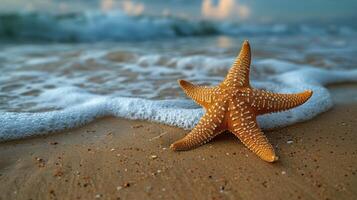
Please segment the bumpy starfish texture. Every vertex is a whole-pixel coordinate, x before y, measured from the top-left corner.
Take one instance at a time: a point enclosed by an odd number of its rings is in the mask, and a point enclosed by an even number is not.
[[[293,94],[279,94],[252,88],[249,82],[249,76],[251,56],[249,41],[245,41],[240,52],[223,82],[214,87],[196,86],[184,80],[178,80],[179,84],[187,95],[193,99],[197,103],[204,107],[206,112],[190,133],[170,146],[174,150],[188,150],[199,146],[209,141],[216,136],[224,131],[228,130],[238,137],[244,145],[262,159],[269,162],[273,162],[278,159],[273,148],[258,126],[256,116],[268,113],[278,112],[293,108],[306,102],[312,96],[312,91],[308,90],[301,93]]]

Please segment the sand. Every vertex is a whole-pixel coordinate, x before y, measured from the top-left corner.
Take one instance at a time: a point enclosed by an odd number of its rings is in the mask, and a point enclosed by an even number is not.
[[[357,141],[356,137],[357,117],[356,84],[331,87],[336,104],[334,108],[310,121],[265,133],[274,146],[280,158],[278,162],[271,164],[261,160],[243,146],[241,142],[231,134],[226,133],[216,138],[211,142],[195,150],[184,152],[173,152],[168,148],[171,143],[185,135],[187,131],[181,129],[153,123],[112,118],[107,117],[80,128],[49,136],[8,142],[0,144],[0,199],[114,199],[357,199]]]

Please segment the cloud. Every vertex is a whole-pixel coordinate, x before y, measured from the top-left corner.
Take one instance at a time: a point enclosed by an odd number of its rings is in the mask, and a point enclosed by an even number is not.
[[[212,0],[203,0],[201,9],[202,15],[205,18],[215,19],[220,20],[229,18],[238,17],[242,19],[244,19],[248,18],[250,14],[250,10],[248,6],[240,4],[238,1],[234,0],[218,0],[218,4],[214,4]]]
[[[112,10],[113,8],[113,4],[114,6],[113,0],[102,0],[100,6],[101,4],[101,10],[106,11]]]
[[[123,11],[130,15],[138,15],[142,14],[145,9],[145,8],[144,4],[140,3],[134,3],[130,1],[125,1],[122,3],[122,7]]]

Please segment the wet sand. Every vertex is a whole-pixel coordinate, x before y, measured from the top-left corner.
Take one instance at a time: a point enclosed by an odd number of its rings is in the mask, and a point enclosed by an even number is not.
[[[265,131],[280,158],[278,162],[272,164],[264,162],[244,147],[240,141],[231,134],[223,134],[204,146],[188,152],[173,152],[168,148],[171,143],[185,135],[187,131],[181,129],[153,123],[112,118],[104,118],[80,128],[49,136],[8,142],[0,144],[0,199],[114,199],[357,199],[357,141],[356,137],[357,117],[356,85],[342,85],[332,87],[334,100],[336,104],[334,108],[310,121],[293,125],[279,130]]]

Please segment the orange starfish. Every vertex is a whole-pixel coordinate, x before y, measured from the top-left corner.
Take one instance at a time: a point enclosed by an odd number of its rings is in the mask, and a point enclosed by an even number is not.
[[[269,162],[273,162],[278,160],[273,148],[258,126],[256,119],[257,115],[282,111],[296,107],[306,102],[312,96],[312,91],[308,90],[301,93],[293,94],[279,94],[252,88],[249,82],[249,76],[251,57],[250,44],[245,41],[240,52],[223,82],[214,87],[196,86],[184,80],[178,80],[179,84],[188,96],[205,108],[206,112],[190,133],[170,146],[174,150],[188,150],[201,145],[209,141],[214,137],[226,130],[228,130],[238,137],[246,147],[256,154],[262,159]]]

